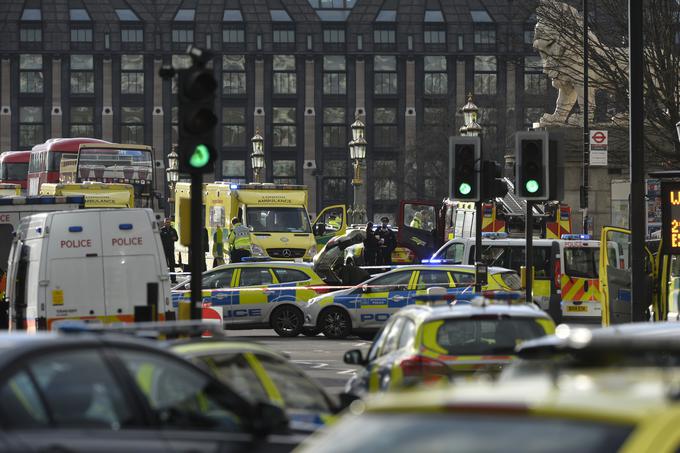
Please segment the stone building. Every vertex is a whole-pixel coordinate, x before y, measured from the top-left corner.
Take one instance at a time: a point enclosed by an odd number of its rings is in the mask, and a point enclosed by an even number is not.
[[[350,139],[349,126],[358,115],[366,123],[367,155],[360,201],[372,219],[384,213],[393,217],[402,198],[439,199],[447,194],[447,137],[456,133],[463,120],[458,112],[470,92],[479,108],[485,155],[501,160],[512,145],[512,132],[531,126],[545,111],[553,111],[555,95],[531,45],[534,24],[533,3],[504,0],[154,0],[0,0],[3,15],[0,30],[0,150],[26,149],[51,137],[92,136],[110,140],[154,145],[158,167],[157,188],[164,192],[164,160],[176,138],[176,113],[172,84],[157,77],[163,64],[184,65],[188,59],[184,52],[190,43],[215,52],[212,68],[221,85],[216,106],[220,120],[215,139],[221,153],[214,179],[251,180],[250,139],[258,128],[265,139],[266,179],[270,182],[307,184],[311,190],[310,212],[352,199],[352,170],[347,143]]]

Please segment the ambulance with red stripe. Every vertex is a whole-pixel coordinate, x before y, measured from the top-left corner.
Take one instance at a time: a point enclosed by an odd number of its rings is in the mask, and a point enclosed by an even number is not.
[[[571,234],[564,234],[561,239],[533,239],[533,259],[534,269],[532,289],[534,301],[547,311],[557,320],[563,322],[602,323],[602,296],[600,291],[599,270],[600,241],[591,240],[589,235]],[[518,271],[525,265],[525,239],[511,238],[501,233],[483,233],[482,260],[490,266],[497,266]],[[474,264],[475,250],[475,238],[457,238],[448,242],[433,255],[432,260],[447,264]],[[609,254],[616,259],[625,259],[615,244],[609,243]]]
[[[135,306],[147,305],[147,284],[156,283],[158,290],[156,307],[151,308],[157,319],[165,319],[173,310],[171,303],[169,278],[157,223],[152,209],[97,209],[40,213],[23,218],[18,226],[9,255],[7,299],[9,304],[10,330],[50,330],[56,321],[77,319],[103,323],[130,322],[134,320]]]

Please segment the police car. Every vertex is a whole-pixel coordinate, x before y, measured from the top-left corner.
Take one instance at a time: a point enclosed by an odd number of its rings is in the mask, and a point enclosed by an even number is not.
[[[366,358],[359,349],[348,351],[345,355],[345,363],[365,366],[347,382],[346,393],[356,396],[412,385],[424,381],[436,381],[479,371],[496,372],[515,358],[515,348],[517,344],[553,333],[556,326],[547,314],[534,305],[512,304],[504,300],[486,300],[479,297],[470,303],[439,306],[419,305],[404,308],[391,317],[376,337]]]
[[[296,451],[320,453],[370,452],[377,451],[433,453],[438,452],[538,452],[561,453],[586,452],[671,453],[680,450],[680,405],[677,400],[680,377],[677,371],[654,368],[637,373],[623,373],[618,369],[585,374],[580,370],[556,371],[549,379],[529,377],[509,383],[478,382],[459,382],[450,387],[409,392],[393,392],[363,403],[355,403],[343,418],[331,428],[308,440]]]
[[[468,265],[450,265],[429,264],[404,266],[372,278],[357,286],[326,294],[310,299],[305,308],[305,327],[323,332],[325,336],[332,338],[344,338],[353,333],[365,339],[372,339],[373,335],[393,313],[405,306],[416,303],[415,296],[425,294],[429,287],[446,287],[448,292],[456,294],[464,293],[468,295],[474,291],[475,267]],[[488,283],[482,290],[520,290],[520,279],[515,271],[502,268],[490,267],[488,271]]]
[[[204,273],[202,297],[205,305],[222,308],[225,329],[234,329],[273,328],[279,336],[290,337],[296,336],[301,333],[317,335],[313,330],[303,330],[303,305],[311,298],[329,290],[328,286],[314,271],[310,264],[279,262],[254,262],[250,263],[237,263],[220,266]],[[173,306],[177,307],[181,301],[190,301],[190,281],[185,281],[173,288],[172,294]]]

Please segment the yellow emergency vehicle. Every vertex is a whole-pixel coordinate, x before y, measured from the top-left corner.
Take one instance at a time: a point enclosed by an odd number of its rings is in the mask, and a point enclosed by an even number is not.
[[[0,196],[21,196],[21,186],[18,184],[4,183],[0,183]]]
[[[230,230],[232,218],[239,217],[244,225],[250,229],[251,255],[255,257],[289,261],[311,261],[317,250],[317,241],[313,233],[307,209],[308,201],[308,192],[306,186],[263,183],[235,184],[230,181],[203,184],[204,223],[210,243],[209,250],[213,250],[214,233],[217,228]],[[190,183],[178,182],[175,191],[175,213],[180,244],[189,241],[184,236],[189,235],[190,199]],[[339,229],[333,231],[331,236],[342,234],[346,231],[346,215],[344,209],[333,211],[342,217]],[[188,248],[178,244],[181,262],[188,263]],[[227,235],[223,233],[223,237],[226,242]],[[319,215],[324,216],[326,210]]]
[[[40,195],[63,196],[85,196],[85,208],[130,208],[134,207],[134,188],[131,184],[114,183],[84,182],[82,183],[45,183],[41,185],[40,191]]]

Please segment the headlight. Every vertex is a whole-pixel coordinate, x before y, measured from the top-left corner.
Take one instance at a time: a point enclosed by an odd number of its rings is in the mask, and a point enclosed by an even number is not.
[[[254,256],[266,256],[265,252],[264,251],[260,246],[255,244],[251,244],[251,254]]]
[[[312,256],[316,255],[317,251],[317,249],[316,245],[312,245],[307,252],[308,256]]]

